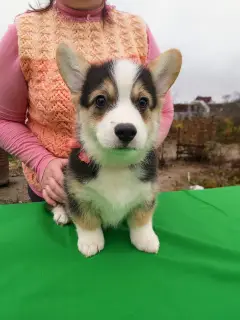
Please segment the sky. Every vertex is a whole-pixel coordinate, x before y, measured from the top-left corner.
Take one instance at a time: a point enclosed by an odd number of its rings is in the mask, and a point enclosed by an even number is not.
[[[172,92],[175,102],[184,102],[193,100],[197,95],[212,96],[214,100],[219,101],[222,95],[229,94],[235,91],[240,91],[240,0],[146,0],[113,0],[108,3],[115,5],[119,9],[141,15],[149,26],[162,52],[170,48],[177,48],[182,52],[183,58],[183,66],[179,77],[173,87]],[[29,0],[1,0],[0,7],[0,39],[6,31],[8,25],[13,22],[14,16],[24,11],[28,7]]]

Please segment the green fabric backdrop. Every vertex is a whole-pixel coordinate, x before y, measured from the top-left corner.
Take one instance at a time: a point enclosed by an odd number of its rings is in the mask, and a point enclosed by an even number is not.
[[[106,249],[95,257],[87,259],[77,252],[76,235],[73,226],[61,227],[55,225],[50,215],[44,211],[44,204],[0,205],[0,320],[7,320],[87,319],[102,320],[114,319],[129,320],[155,319],[168,320],[223,320],[240,319],[240,187],[198,191],[188,191],[160,194],[154,225],[161,241],[161,247],[158,256],[139,252],[130,244],[127,230],[124,226],[117,231],[106,231]]]

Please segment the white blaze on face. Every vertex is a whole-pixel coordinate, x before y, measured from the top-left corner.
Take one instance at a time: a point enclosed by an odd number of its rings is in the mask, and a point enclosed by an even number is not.
[[[128,123],[134,125],[137,131],[135,138],[127,145],[131,148],[143,149],[146,145],[148,133],[147,128],[143,120],[141,115],[137,109],[132,103],[131,98],[131,94],[132,90],[138,71],[138,65],[130,61],[126,60],[119,60],[114,66],[113,75],[117,88],[118,94],[117,103],[115,107],[107,113],[99,123],[96,132],[97,138],[101,145],[107,148],[117,147],[121,145],[119,140],[114,131],[116,125],[124,123]]]

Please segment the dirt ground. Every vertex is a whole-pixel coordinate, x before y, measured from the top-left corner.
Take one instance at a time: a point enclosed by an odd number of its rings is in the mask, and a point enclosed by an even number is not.
[[[159,171],[159,191],[165,192],[166,191],[174,191],[178,190],[189,189],[190,185],[188,179],[190,175],[192,185],[197,184],[207,188],[221,187],[231,185],[240,185],[240,164],[239,166],[240,156],[238,152],[237,155],[234,147],[230,146],[226,153],[229,159],[230,155],[233,160],[238,159],[237,164],[235,167],[229,164],[218,166],[205,163],[205,164],[197,162],[182,161],[176,161],[175,157],[176,153],[176,149],[175,144],[170,143],[165,146],[164,154],[165,164]],[[23,203],[29,201],[26,182],[23,176],[20,162],[13,160],[10,163],[10,182],[9,186],[0,189],[0,204],[17,203]]]
[[[25,202],[29,202],[29,198],[27,192],[27,184],[22,172],[21,165],[22,164],[18,161],[10,161],[10,182],[8,186],[6,187],[0,188],[0,204],[19,203]]]

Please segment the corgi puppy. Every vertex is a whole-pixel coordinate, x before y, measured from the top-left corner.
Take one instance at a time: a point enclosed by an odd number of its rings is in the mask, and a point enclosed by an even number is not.
[[[117,227],[123,220],[127,221],[130,231],[131,243],[139,250],[151,253],[157,253],[160,245],[159,240],[153,229],[152,220],[155,207],[158,158],[156,151],[159,132],[161,110],[166,94],[177,78],[181,68],[182,60],[181,54],[177,49],[172,49],[162,54],[147,66],[140,65],[130,60],[122,60],[110,61],[100,65],[90,65],[83,57],[78,55],[69,47],[65,44],[59,44],[56,57],[59,71],[64,81],[71,92],[73,101],[76,107],[77,117],[77,141],[79,145],[72,149],[69,159],[69,163],[66,169],[64,186],[67,197],[66,205],[59,205],[53,209],[54,220],[61,225],[71,221],[75,224],[78,237],[78,249],[86,257],[92,256],[104,249],[104,238],[103,229],[109,227]]]

